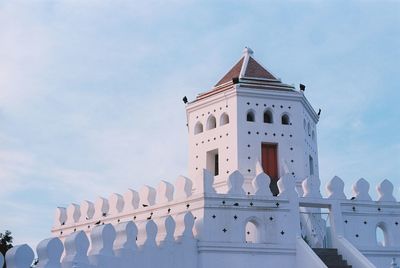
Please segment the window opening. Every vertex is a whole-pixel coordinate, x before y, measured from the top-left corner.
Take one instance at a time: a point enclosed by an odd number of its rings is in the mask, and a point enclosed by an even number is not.
[[[247,112],[247,116],[246,120],[249,122],[255,122],[255,116],[253,111],[249,111]]]
[[[376,228],[376,240],[378,245],[383,247],[388,246],[388,240],[387,231],[383,223],[379,223]]]
[[[203,125],[199,122],[197,122],[195,126],[194,133],[194,134],[198,134],[203,132]]]
[[[211,172],[214,176],[218,176],[219,174],[219,156],[218,149],[214,149],[216,150],[209,151],[207,152],[207,156],[206,169]]]
[[[314,175],[314,163],[313,159],[311,155],[309,155],[309,163],[310,175]]]
[[[273,123],[273,116],[271,111],[269,110],[268,110],[264,112],[264,123]]]
[[[282,116],[281,120],[283,125],[289,125],[290,122],[289,117],[287,114],[286,114],[282,115]]]
[[[245,235],[246,243],[259,243],[260,241],[260,237],[258,225],[255,221],[251,220],[249,221],[248,221],[245,227],[245,231],[246,233]]]
[[[220,125],[222,125],[220,126],[225,125],[229,123],[229,116],[225,113],[224,112],[221,116],[220,121]]]
[[[207,130],[216,128],[216,118],[212,115],[208,118],[207,123]]]

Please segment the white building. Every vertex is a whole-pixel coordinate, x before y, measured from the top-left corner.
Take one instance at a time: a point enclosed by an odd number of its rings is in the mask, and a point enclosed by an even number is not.
[[[216,85],[212,90],[199,94],[195,100],[187,105],[189,129],[189,177],[193,177],[197,171],[204,168],[212,172],[215,176],[217,190],[226,191],[226,179],[232,171],[239,170],[246,179],[246,191],[251,192],[251,180],[256,174],[256,164],[259,160],[264,170],[271,178],[271,187],[277,195],[276,181],[284,173],[283,166],[287,165],[296,179],[297,187],[301,190],[301,181],[312,174],[318,177],[318,157],[316,137],[316,125],[318,121],[318,116],[301,91],[297,91],[294,87],[283,83],[253,58],[253,50],[246,48],[242,57]]]
[[[113,194],[108,198],[99,197],[94,203],[86,201],[63,208],[57,208],[55,224],[52,230],[54,237],[42,241],[37,248],[39,267],[143,267],[188,268],[299,267],[338,267],[372,268],[397,267],[393,258],[400,258],[400,205],[393,196],[394,185],[386,179],[377,186],[378,200],[373,201],[369,194],[370,184],[362,178],[352,185],[353,197],[345,197],[344,182],[336,176],[326,186],[327,196],[323,198],[320,192],[316,127],[318,116],[305,97],[303,88],[299,90],[282,82],[253,58],[253,51],[246,47],[244,54],[229,72],[210,91],[200,94],[186,106],[189,131],[189,145],[188,178],[181,176],[172,184],[162,180],[157,187],[145,186],[139,191],[129,189],[123,195]],[[33,259],[33,251],[26,244],[15,247],[6,254],[7,268],[29,267]]]

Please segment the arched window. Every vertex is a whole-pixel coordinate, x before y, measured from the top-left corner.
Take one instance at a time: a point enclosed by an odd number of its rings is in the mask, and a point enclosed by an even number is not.
[[[197,122],[194,129],[194,134],[198,134],[203,132],[203,127],[202,123],[198,122]]]
[[[312,134],[312,140],[315,140],[315,131],[313,129]]]
[[[303,127],[305,131],[306,129],[306,121],[307,120],[303,119]]]
[[[308,121],[307,127],[308,135],[311,136],[311,127],[309,122]]]
[[[207,128],[207,130],[216,128],[216,120],[215,116],[211,115],[210,115],[207,121],[206,130]]]
[[[287,114],[283,114],[281,118],[281,123],[284,125],[288,125],[290,124],[290,120],[288,115]]]
[[[273,123],[273,115],[271,111],[270,110],[266,110],[265,112],[264,110],[264,123]]]
[[[384,223],[379,223],[376,228],[376,239],[378,246],[382,246],[384,247],[389,245],[389,237],[387,233],[387,229]]]
[[[261,230],[260,225],[256,220],[252,219],[248,221],[245,226],[245,242],[248,243],[260,243],[261,241]]]
[[[251,110],[250,110],[247,112],[246,121],[251,122],[255,122],[255,115],[253,111]]]
[[[229,123],[229,116],[225,113],[223,113],[220,118],[220,126],[224,125]]]

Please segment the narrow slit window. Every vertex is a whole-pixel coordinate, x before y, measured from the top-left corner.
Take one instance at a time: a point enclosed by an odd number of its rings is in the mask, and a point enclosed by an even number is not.
[[[214,156],[214,174],[215,176],[219,175],[219,156],[220,155],[216,154]]]
[[[207,157],[206,168],[209,171],[215,176],[218,176],[219,174],[219,156],[218,149],[216,149],[214,150],[208,151],[206,157]]]
[[[309,156],[309,163],[310,175],[314,175],[314,162],[312,156]]]

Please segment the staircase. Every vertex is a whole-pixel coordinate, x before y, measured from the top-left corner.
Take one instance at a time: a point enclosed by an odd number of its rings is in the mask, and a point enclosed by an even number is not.
[[[333,248],[313,248],[313,250],[325,264],[328,268],[350,268],[353,266],[348,265],[346,260],[343,260],[342,256],[338,254],[338,253],[337,249]]]

